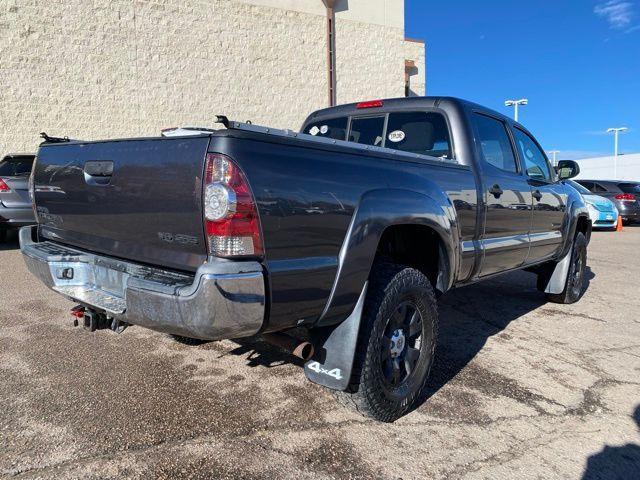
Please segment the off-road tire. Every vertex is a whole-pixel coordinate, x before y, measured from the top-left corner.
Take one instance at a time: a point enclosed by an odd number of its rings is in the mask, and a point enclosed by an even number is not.
[[[350,384],[346,392],[336,392],[336,396],[342,404],[355,409],[362,414],[383,422],[392,422],[411,410],[425,389],[435,352],[437,333],[437,305],[432,286],[427,277],[418,270],[389,262],[375,263],[370,276],[369,287],[365,302]],[[407,377],[397,389],[391,388],[386,384],[382,364],[381,353],[383,346],[383,336],[392,316],[401,305],[411,302],[413,309],[420,313],[422,323],[420,353],[410,374],[405,370]]]
[[[577,302],[582,296],[584,289],[584,284],[587,262],[587,241],[585,236],[582,232],[578,232],[575,236],[572,251],[572,257],[564,288],[561,294],[555,294],[547,293],[546,295],[548,300],[554,303],[565,304],[571,304]]]

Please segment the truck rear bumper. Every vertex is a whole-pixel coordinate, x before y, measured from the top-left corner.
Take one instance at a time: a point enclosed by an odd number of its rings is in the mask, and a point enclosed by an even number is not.
[[[21,249],[28,269],[51,289],[84,306],[125,322],[163,332],[208,340],[245,337],[257,333],[262,326],[265,314],[265,281],[261,264],[252,261],[240,262],[212,260],[202,265],[194,275],[172,272],[86,252],[52,242],[37,242],[33,240],[35,226],[20,229]]]

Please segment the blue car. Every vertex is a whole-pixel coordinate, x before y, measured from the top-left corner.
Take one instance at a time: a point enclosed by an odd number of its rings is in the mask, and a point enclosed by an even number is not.
[[[594,194],[586,188],[573,180],[568,180],[566,182],[576,189],[583,197],[588,208],[590,218],[594,229],[600,228],[605,229],[615,229],[616,227],[619,213],[614,203],[608,199]]]

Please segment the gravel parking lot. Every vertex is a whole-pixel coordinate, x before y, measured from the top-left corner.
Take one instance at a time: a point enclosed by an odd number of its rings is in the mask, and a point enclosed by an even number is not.
[[[23,263],[15,240],[0,248],[0,476],[26,478],[540,478],[640,478],[640,297],[637,290],[640,271],[640,226],[627,228],[621,233],[595,232],[589,250],[589,286],[583,299],[576,305],[547,304],[535,288],[535,276],[520,272],[452,292],[440,301],[441,335],[427,403],[394,424],[379,424],[339,407],[330,392],[306,381],[300,363],[263,342],[219,342],[190,347],[174,342],[169,336],[133,327],[118,335],[108,331],[91,333],[72,326],[69,310],[72,305],[31,278]]]

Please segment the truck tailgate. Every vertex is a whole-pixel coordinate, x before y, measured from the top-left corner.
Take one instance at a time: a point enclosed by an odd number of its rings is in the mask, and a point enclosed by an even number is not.
[[[194,137],[160,138],[50,144],[41,145],[34,170],[35,199],[42,236],[60,242],[107,255],[170,268],[194,270],[206,259],[207,252],[202,219],[202,174],[209,136]]]

